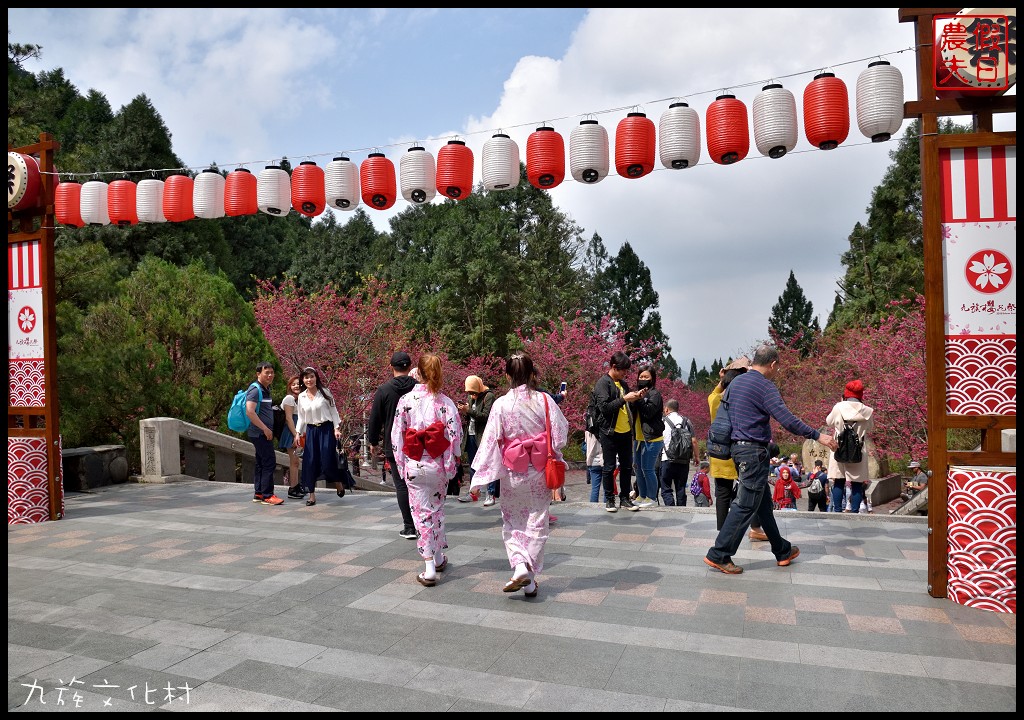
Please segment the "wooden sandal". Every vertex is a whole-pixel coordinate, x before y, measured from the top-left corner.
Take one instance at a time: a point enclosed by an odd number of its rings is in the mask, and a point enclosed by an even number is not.
[[[426,587],[432,587],[436,585],[436,579],[426,578],[422,572],[417,575],[417,581],[422,585]]]
[[[519,578],[512,577],[503,587],[503,592],[510,593],[515,592],[528,586],[531,582],[529,575],[526,575]]]

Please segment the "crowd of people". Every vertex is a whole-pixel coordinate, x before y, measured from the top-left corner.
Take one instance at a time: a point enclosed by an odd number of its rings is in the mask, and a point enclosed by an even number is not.
[[[703,562],[727,575],[743,572],[732,560],[744,537],[769,543],[779,566],[786,567],[801,551],[782,536],[773,512],[796,509],[806,490],[808,510],[856,512],[867,502],[868,452],[841,457],[840,443],[861,447],[874,427],[873,409],[863,403],[864,387],[859,379],[848,382],[820,431],[790,413],[773,382],[779,367],[778,350],[765,344],[750,358],[742,357],[723,368],[708,401],[712,421],[727,406],[731,425],[731,457],[702,459],[691,421],[679,413],[678,399],[661,397],[653,365],[637,367],[634,390],[627,378],[633,363],[622,350],[610,355],[607,372],[596,379],[585,421],[584,447],[591,502],[603,503],[606,512],[636,512],[654,505],[685,506],[689,494],[697,507],[715,507],[718,534]],[[390,357],[391,378],[373,394],[366,434],[371,455],[382,460],[391,476],[403,525],[400,537],[414,539],[425,569],[416,576],[419,583],[431,588],[448,565],[445,502],[448,497],[489,506],[500,503],[503,539],[511,574],[502,591],[537,596],[550,524],[558,519],[550,511],[552,502],[565,499],[564,489],[547,487],[544,469],[550,458],[560,463],[570,427],[560,408],[566,384],[556,394],[542,389],[532,358],[522,351],[506,359],[507,392],[499,395],[477,375],[465,377],[466,400],[452,400],[445,392],[441,358],[424,352],[414,366],[410,354],[399,350]],[[316,369],[309,367],[289,379],[279,446],[289,456],[289,497],[316,506],[317,481],[333,484],[339,497],[354,484],[341,443],[342,425],[335,402]],[[279,506],[273,487],[273,409],[269,390],[275,376],[271,363],[261,363],[247,397],[248,434],[255,447],[254,502]],[[796,452],[783,460],[772,438],[771,418],[793,434],[812,439],[831,450],[827,466],[819,458],[806,473]],[[907,487],[907,493],[920,492],[928,480],[922,472]]]

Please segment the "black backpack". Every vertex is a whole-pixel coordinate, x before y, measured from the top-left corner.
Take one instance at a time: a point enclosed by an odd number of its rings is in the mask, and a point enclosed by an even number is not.
[[[273,414],[274,420],[272,429],[274,438],[279,440],[285,426],[285,414],[280,404],[273,405]]]
[[[842,463],[859,463],[862,459],[863,442],[858,433],[856,423],[846,422],[842,430],[836,438],[837,445],[837,449],[834,454],[835,461]]]
[[[715,416],[709,429],[706,449],[709,456],[716,459],[725,460],[731,459],[732,425],[729,413],[729,388],[723,395]]]
[[[667,459],[673,463],[680,464],[688,464],[692,458],[692,437],[691,426],[688,420],[684,417],[681,422],[677,425],[670,420],[666,419],[672,426],[672,430],[669,443],[665,449]]]

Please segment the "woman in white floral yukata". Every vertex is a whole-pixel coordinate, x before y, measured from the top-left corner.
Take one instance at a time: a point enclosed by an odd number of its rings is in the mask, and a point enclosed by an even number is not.
[[[440,358],[431,354],[422,354],[417,365],[419,383],[399,399],[392,429],[391,441],[399,472],[409,488],[411,512],[418,535],[417,548],[425,563],[425,570],[416,577],[420,584],[429,587],[436,585],[437,573],[446,570],[449,561],[442,551],[447,547],[444,511],[444,503],[449,482],[456,472],[457,455],[461,447],[462,426],[459,413],[453,401],[441,391],[443,379]]]
[[[512,390],[495,400],[472,465],[474,472],[471,487],[476,488],[495,480],[501,481],[500,498],[503,526],[503,539],[513,574],[502,590],[509,593],[524,589],[526,597],[536,597],[538,590],[536,575],[543,570],[544,550],[549,531],[549,507],[552,495],[545,482],[545,468],[548,452],[546,410],[550,417],[551,439],[555,454],[559,460],[567,438],[568,424],[563,414],[551,397],[536,388],[536,375],[532,359],[523,352],[511,356],[506,363],[506,371]]]

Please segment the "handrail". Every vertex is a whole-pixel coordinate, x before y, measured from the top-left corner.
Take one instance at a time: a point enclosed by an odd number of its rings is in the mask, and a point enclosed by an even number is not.
[[[140,420],[141,482],[158,483],[189,479],[209,479],[224,482],[238,482],[237,464],[241,464],[243,481],[254,465],[255,449],[251,442],[236,436],[222,433],[174,418],[159,417]],[[275,451],[275,484],[283,479],[283,473],[290,466],[287,453]],[[212,475],[210,469],[210,454],[212,450],[214,458]]]

